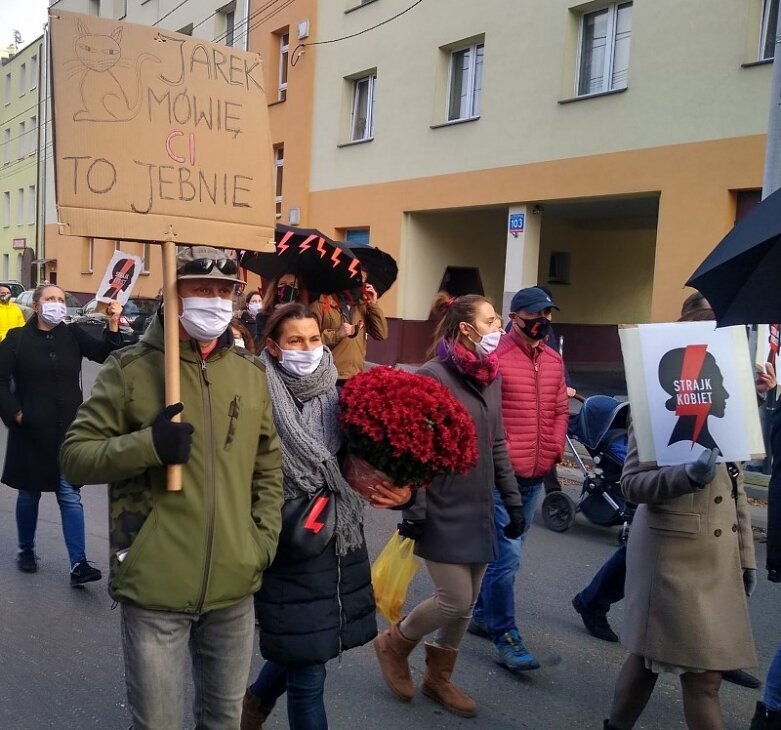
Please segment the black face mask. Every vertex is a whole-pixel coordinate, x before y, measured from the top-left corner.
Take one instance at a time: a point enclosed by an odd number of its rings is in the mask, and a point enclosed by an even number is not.
[[[514,321],[518,326],[520,331],[527,335],[530,338],[534,340],[543,340],[549,331],[551,324],[549,318],[542,316],[530,319],[525,319],[517,316]]]
[[[295,302],[297,301],[299,294],[299,287],[288,284],[284,284],[277,287],[277,296],[279,303],[285,304]]]

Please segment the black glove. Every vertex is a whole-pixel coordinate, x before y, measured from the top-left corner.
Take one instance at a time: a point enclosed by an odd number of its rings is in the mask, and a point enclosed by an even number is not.
[[[757,585],[758,580],[757,577],[757,569],[743,569],[743,580],[745,593],[747,597],[750,597],[753,593]]]
[[[425,520],[415,520],[403,519],[402,522],[397,525],[398,533],[403,537],[416,541],[422,538],[425,530]]]
[[[189,423],[177,423],[170,420],[184,410],[181,402],[166,407],[154,420],[151,427],[154,447],[162,463],[166,465],[175,464],[183,464],[188,461],[192,443],[193,425]]]
[[[781,583],[781,571],[776,569],[768,569],[768,581],[776,583]]]
[[[716,467],[716,460],[719,454],[718,448],[704,450],[695,462],[685,465],[685,471],[687,476],[692,484],[700,490],[715,479]]]
[[[506,507],[510,520],[509,524],[504,527],[504,535],[509,539],[515,539],[521,537],[524,531],[526,524],[522,506],[513,506],[509,507]]]

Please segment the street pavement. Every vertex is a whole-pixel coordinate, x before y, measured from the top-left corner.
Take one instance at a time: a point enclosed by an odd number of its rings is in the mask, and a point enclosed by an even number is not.
[[[492,646],[485,640],[466,636],[454,679],[478,701],[478,717],[470,720],[453,717],[419,694],[409,706],[397,702],[381,682],[371,645],[350,651],[329,665],[325,700],[332,730],[361,730],[378,727],[388,730],[472,728],[476,730],[600,728],[610,706],[615,676],[626,654],[619,645],[605,643],[588,636],[569,602],[615,548],[616,531],[597,528],[580,516],[569,532],[555,535],[543,526],[538,515],[525,546],[524,562],[516,588],[519,624],[529,647],[541,657],[561,662],[524,675],[513,675],[494,663]],[[14,491],[0,486],[0,730],[121,730],[129,726],[123,681],[118,609],[112,608],[104,580],[82,589],[69,588],[67,559],[54,495],[43,495],[36,548],[41,557],[39,573],[26,576],[15,569]],[[781,636],[778,587],[768,583],[762,570],[759,585],[750,602],[762,679]],[[106,488],[102,486],[85,486],[82,493],[87,519],[88,557],[100,568],[107,571],[108,557]],[[668,730],[685,727],[678,683],[663,675],[638,728]],[[721,695],[727,729],[747,730],[759,692],[724,684]],[[366,535],[372,557],[377,555],[393,531],[399,515],[367,509]],[[411,585],[408,607],[430,594],[431,583],[422,568]],[[279,729],[288,727],[283,702],[264,727]],[[416,682],[423,672],[423,652],[418,648],[411,661]],[[620,632],[623,615],[621,603],[610,613],[613,627]],[[89,389],[96,368],[90,364],[85,369],[85,387]],[[758,564],[764,565],[765,546],[757,543]],[[256,650],[252,668],[253,676],[263,661]],[[190,685],[189,668],[182,669],[186,687]],[[4,458],[5,432],[0,437]]]

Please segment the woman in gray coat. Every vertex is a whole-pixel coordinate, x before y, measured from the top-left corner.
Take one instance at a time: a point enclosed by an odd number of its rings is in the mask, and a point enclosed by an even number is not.
[[[507,452],[501,410],[501,393],[495,349],[502,335],[501,322],[489,300],[472,294],[455,299],[441,292],[434,301],[433,311],[440,321],[435,336],[436,356],[417,371],[442,383],[466,407],[475,422],[479,454],[477,466],[464,476],[449,476],[435,480],[427,489],[419,489],[414,505],[405,511],[398,533],[416,541],[415,554],[423,558],[435,587],[435,595],[419,604],[407,617],[381,634],[374,642],[383,677],[393,693],[403,701],[411,701],[414,691],[407,656],[426,635],[437,632],[434,642],[425,642],[426,666],[421,691],[458,716],[473,717],[476,711],[475,701],[450,682],[462,640],[472,614],[487,564],[495,559],[495,541],[493,486],[497,487],[511,519],[504,532],[512,539],[522,535],[524,524],[522,501]]]
[[[660,672],[680,675],[685,716],[688,728],[717,730],[723,727],[718,695],[723,671],[753,666],[757,663],[746,599],[756,584],[756,566],[750,518],[741,470],[734,464],[716,464],[717,449],[706,449],[695,462],[685,465],[656,468],[640,465],[633,427],[629,428],[629,450],[620,483],[626,499],[638,505],[628,545],[626,585],[626,616],[622,642],[630,653],[618,676],[610,719],[604,723],[607,730],[628,730],[633,727],[649,700]],[[681,321],[714,319],[706,300],[703,305],[692,313],[685,302]],[[758,381],[757,390],[767,390],[768,382]]]

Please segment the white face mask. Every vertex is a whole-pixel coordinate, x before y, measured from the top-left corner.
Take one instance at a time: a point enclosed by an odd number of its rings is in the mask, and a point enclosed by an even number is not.
[[[300,377],[310,375],[316,370],[322,359],[324,352],[322,345],[312,350],[287,350],[280,348],[280,352],[279,363],[285,370],[292,374]]]
[[[234,345],[241,348],[245,348],[245,342],[243,338],[234,338]]]
[[[189,336],[199,342],[208,342],[217,338],[226,331],[233,316],[233,304],[232,300],[219,297],[182,297],[183,311],[179,318],[180,323]]]
[[[54,327],[61,323],[67,314],[67,309],[64,303],[54,301],[54,302],[42,302],[39,312],[39,315],[44,322],[50,326]]]
[[[262,302],[252,302],[247,305],[247,310],[251,316],[256,316],[261,311],[262,307]]]
[[[500,330],[483,335],[480,341],[476,345],[476,349],[479,355],[486,357],[493,353],[496,349],[504,332]]]

